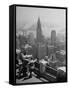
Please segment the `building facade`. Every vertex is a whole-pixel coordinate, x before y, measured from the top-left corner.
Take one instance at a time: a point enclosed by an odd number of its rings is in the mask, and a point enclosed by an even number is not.
[[[53,30],[51,32],[51,44],[55,46],[56,42],[56,32],[57,31]]]
[[[46,55],[46,45],[44,41],[44,36],[43,38],[41,26],[40,18],[38,18],[37,25],[36,37],[37,43],[37,56],[38,60],[43,59]]]

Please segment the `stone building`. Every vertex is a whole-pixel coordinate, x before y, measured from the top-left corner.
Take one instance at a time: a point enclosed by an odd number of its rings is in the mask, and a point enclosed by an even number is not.
[[[38,60],[43,59],[46,55],[46,45],[44,41],[44,36],[42,34],[42,30],[41,25],[40,18],[38,18],[37,25],[36,37],[37,43],[37,56]]]

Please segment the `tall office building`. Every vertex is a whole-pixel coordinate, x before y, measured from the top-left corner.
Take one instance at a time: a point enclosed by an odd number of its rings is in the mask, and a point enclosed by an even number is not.
[[[42,33],[41,25],[40,18],[38,18],[37,25],[37,27],[36,37],[37,41],[37,56],[38,60],[43,59],[45,57],[46,53],[46,44],[44,43],[44,39]]]
[[[42,32],[41,25],[40,18],[38,18],[37,25],[37,31],[36,35],[37,39],[37,42],[41,43],[42,41],[43,35],[42,37]]]
[[[55,49],[56,45],[56,32],[57,31],[53,30],[51,32],[51,45],[48,45],[48,57],[50,58],[51,64],[51,65],[55,63],[56,59],[55,51],[56,53]]]
[[[48,56],[49,57],[50,57],[52,53],[53,55],[54,51],[54,46],[53,45],[49,45],[47,46],[48,52],[47,50]]]
[[[56,42],[56,32],[57,31],[53,30],[51,32],[51,44],[55,46]]]

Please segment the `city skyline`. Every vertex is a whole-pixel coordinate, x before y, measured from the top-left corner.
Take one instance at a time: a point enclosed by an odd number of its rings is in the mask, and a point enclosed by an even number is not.
[[[65,34],[66,28],[65,30],[66,27],[65,21],[66,22],[65,16],[66,18],[65,14],[65,10],[59,9],[55,9],[57,10],[53,9],[45,8],[46,9],[42,8],[34,8],[28,7],[30,8],[26,7],[17,7],[16,12],[17,13],[16,18],[16,29],[18,30],[22,29],[27,30],[27,29],[32,27],[32,26],[36,27],[37,22],[38,18],[40,18],[42,30],[44,36],[47,34],[49,37],[50,35],[51,30],[55,30],[57,34],[58,32],[59,34],[59,32],[63,34]]]

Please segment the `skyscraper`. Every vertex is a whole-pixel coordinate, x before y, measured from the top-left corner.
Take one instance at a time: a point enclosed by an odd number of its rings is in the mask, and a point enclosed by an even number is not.
[[[43,39],[42,32],[41,25],[40,18],[38,18],[37,25],[37,32],[36,35],[38,44],[40,42],[42,42],[42,37]]]
[[[56,44],[56,32],[57,31],[53,30],[51,32],[51,44],[54,45]]]
[[[37,57],[39,60],[44,58],[46,54],[46,44],[44,43],[44,39],[42,33],[41,25],[40,18],[38,18],[37,25],[36,40],[37,40]]]

